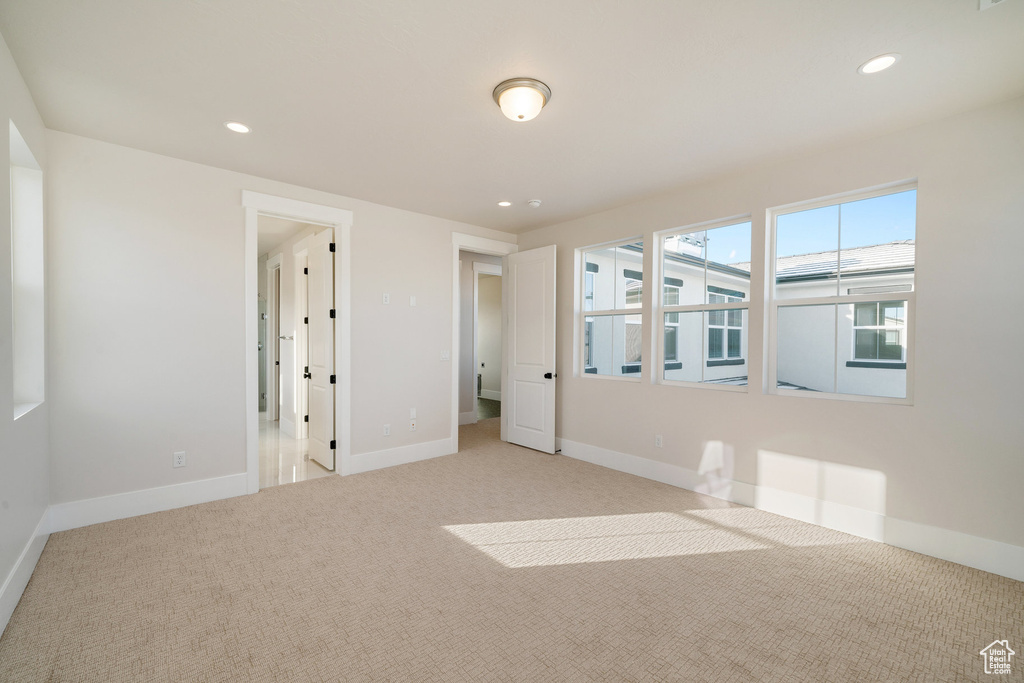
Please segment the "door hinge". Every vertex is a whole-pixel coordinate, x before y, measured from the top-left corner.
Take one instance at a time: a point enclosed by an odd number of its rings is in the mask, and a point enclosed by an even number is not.
[[[336,384],[336,375],[331,375],[330,378],[330,384]]]
[[[308,267],[304,267],[304,269],[303,273],[308,275]]]
[[[331,242],[333,243],[329,243],[329,250],[330,252],[334,252],[336,251],[336,247],[335,243]]]
[[[332,318],[332,319],[336,317],[336,310],[334,309],[330,309],[329,313],[329,317]]]
[[[305,415],[304,418],[304,422],[308,423],[309,421],[309,415]]]
[[[330,443],[330,448],[331,450],[335,450],[336,448],[336,440],[331,440]]]
[[[304,317],[304,324],[307,324],[308,326],[308,317]]]

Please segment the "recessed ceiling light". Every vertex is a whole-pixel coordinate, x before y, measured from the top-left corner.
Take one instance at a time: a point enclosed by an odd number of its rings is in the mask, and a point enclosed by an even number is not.
[[[895,52],[874,57],[863,64],[857,69],[859,73],[866,75],[877,73],[889,68],[895,64],[899,60],[901,56]]]
[[[503,207],[507,207],[511,206],[511,202],[509,201],[500,201],[499,203],[498,201],[498,206]]]
[[[246,125],[242,123],[233,121],[229,121],[224,124],[228,129],[234,132],[241,133],[248,133],[251,129]]]

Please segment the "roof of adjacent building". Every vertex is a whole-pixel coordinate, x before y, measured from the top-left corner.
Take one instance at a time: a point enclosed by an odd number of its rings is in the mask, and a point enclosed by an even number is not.
[[[915,264],[915,240],[902,240],[884,244],[781,257],[776,262],[776,281],[793,281],[817,279],[836,275],[841,260],[843,274],[862,273],[912,271]],[[733,268],[749,271],[751,263],[731,264]]]

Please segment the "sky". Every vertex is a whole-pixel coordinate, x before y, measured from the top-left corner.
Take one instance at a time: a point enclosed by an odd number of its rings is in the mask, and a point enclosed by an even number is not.
[[[916,189],[825,207],[780,215],[776,218],[776,252],[779,257],[836,250],[841,235],[842,249],[915,239],[916,211]]]
[[[694,240],[706,241],[708,250],[708,257],[710,261],[722,264],[746,263],[750,261],[751,235],[751,222],[746,222],[687,234]],[[686,244],[682,244],[681,251],[700,258],[704,256],[697,246],[688,249]]]
[[[779,257],[837,250],[841,237],[842,249],[916,239],[916,189],[824,207],[779,215],[776,220],[776,252]],[[751,222],[746,222],[704,231],[687,233],[693,240],[707,243],[709,261],[724,264],[745,263],[751,261]],[[682,243],[679,250],[700,258],[704,255],[699,247]]]

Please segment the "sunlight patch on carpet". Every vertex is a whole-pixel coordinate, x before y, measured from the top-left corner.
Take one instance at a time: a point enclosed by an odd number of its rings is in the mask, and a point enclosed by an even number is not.
[[[837,537],[835,533],[747,508],[689,510],[685,513],[659,512],[602,516],[453,525],[443,527],[449,532],[509,568],[518,568],[657,558],[704,554],[858,542],[862,539]]]

